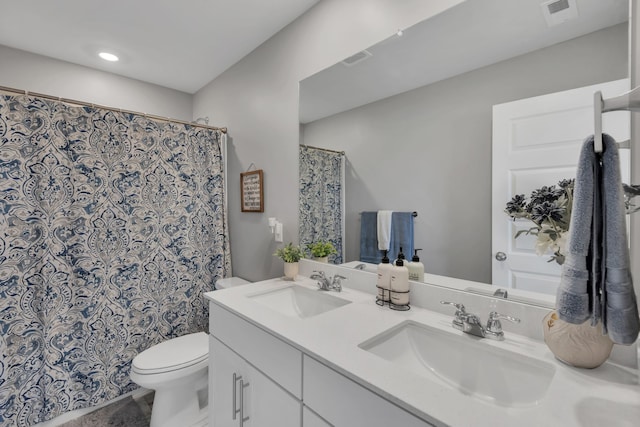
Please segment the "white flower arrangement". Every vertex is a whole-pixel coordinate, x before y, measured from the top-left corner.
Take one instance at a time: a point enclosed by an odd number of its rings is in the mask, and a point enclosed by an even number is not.
[[[545,186],[532,192],[528,200],[522,195],[516,195],[507,203],[505,211],[512,219],[528,219],[535,225],[527,230],[521,230],[516,233],[515,238],[523,234],[533,235],[537,237],[535,249],[539,256],[549,253],[553,254],[549,260],[560,264],[564,263],[565,257],[563,253],[569,228],[573,198],[574,180],[561,180],[557,185]]]

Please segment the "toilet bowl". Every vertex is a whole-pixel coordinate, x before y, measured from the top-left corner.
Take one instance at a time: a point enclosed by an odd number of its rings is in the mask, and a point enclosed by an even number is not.
[[[200,401],[207,402],[206,395],[199,398],[199,394],[206,394],[208,385],[208,338],[206,333],[199,332],[171,339],[156,345],[137,355],[132,362],[130,377],[132,381],[141,386],[155,391],[151,417],[150,427],[193,426],[206,417],[206,402],[201,409]]]
[[[130,375],[131,380],[142,387],[155,390],[150,427],[186,427],[206,425],[208,413],[207,408],[209,346],[207,334],[203,332],[198,332],[171,339],[155,345],[140,353],[133,359]],[[238,277],[217,280],[216,288],[221,289],[250,283]]]

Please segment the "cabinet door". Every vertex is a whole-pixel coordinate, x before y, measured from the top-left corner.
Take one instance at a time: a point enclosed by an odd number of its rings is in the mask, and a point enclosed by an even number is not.
[[[210,365],[209,368],[209,425],[215,427],[238,427],[240,424],[236,410],[239,404],[239,386],[240,380],[238,379],[244,367],[244,363],[242,359],[229,350],[226,346],[212,336],[209,336]]]
[[[214,337],[210,336],[210,348],[211,360],[209,370],[209,425],[215,427],[259,427],[263,426],[296,427],[301,426],[301,403],[279,386],[257,370]]]
[[[249,385],[245,392],[244,398],[245,412],[245,416],[249,415],[249,419],[243,424],[247,427],[263,427],[267,426],[290,427],[299,427],[302,425],[301,420],[301,402],[289,394],[283,389],[254,368],[248,364],[244,373],[249,381]]]

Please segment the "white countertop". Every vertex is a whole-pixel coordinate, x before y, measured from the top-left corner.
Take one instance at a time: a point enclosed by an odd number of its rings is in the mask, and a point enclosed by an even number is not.
[[[425,376],[417,375],[358,347],[363,342],[399,324],[409,320],[452,333],[463,334],[451,327],[452,317],[413,306],[409,311],[401,312],[378,306],[373,295],[348,288],[330,295],[352,301],[346,305],[312,317],[302,319],[283,315],[247,297],[267,290],[290,286],[292,282],[279,279],[274,279],[235,288],[207,293],[206,298],[240,316],[349,378],[426,421],[443,425],[458,426],[640,426],[640,389],[637,371],[607,362],[594,370],[572,368],[557,361],[544,343],[513,333],[506,333],[506,341],[478,340],[479,344],[500,348],[548,362],[557,369],[544,399],[532,405],[521,407],[506,407],[465,394],[448,385]],[[299,275],[295,285],[316,289],[315,281]]]

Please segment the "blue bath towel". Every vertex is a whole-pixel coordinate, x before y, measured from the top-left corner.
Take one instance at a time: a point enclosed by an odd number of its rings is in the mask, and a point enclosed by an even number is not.
[[[393,212],[392,216],[391,233],[389,256],[392,263],[397,257],[401,248],[407,259],[410,260],[413,254],[414,242],[414,231],[413,216],[412,212]]]
[[[376,264],[378,264],[382,258],[381,251],[378,250],[377,233],[377,212],[362,212],[361,217],[360,249],[360,261]]]
[[[401,247],[406,257],[410,260],[413,254],[414,242],[413,216],[412,212],[392,212],[390,248],[388,255],[391,262],[396,258]],[[362,212],[361,217],[360,256],[360,261],[378,264],[382,259],[384,252],[378,249],[377,234],[377,212]]]
[[[599,321],[603,321],[603,329],[614,343],[629,345],[636,341],[640,328],[640,323],[637,304],[630,272],[630,263],[627,240],[623,193],[620,175],[619,155],[616,143],[609,135],[603,135],[603,152],[601,157],[593,151],[593,135],[584,141],[578,165],[566,258],[562,270],[561,282],[557,297],[557,310],[560,318],[570,323],[579,324],[590,319],[593,326]]]

